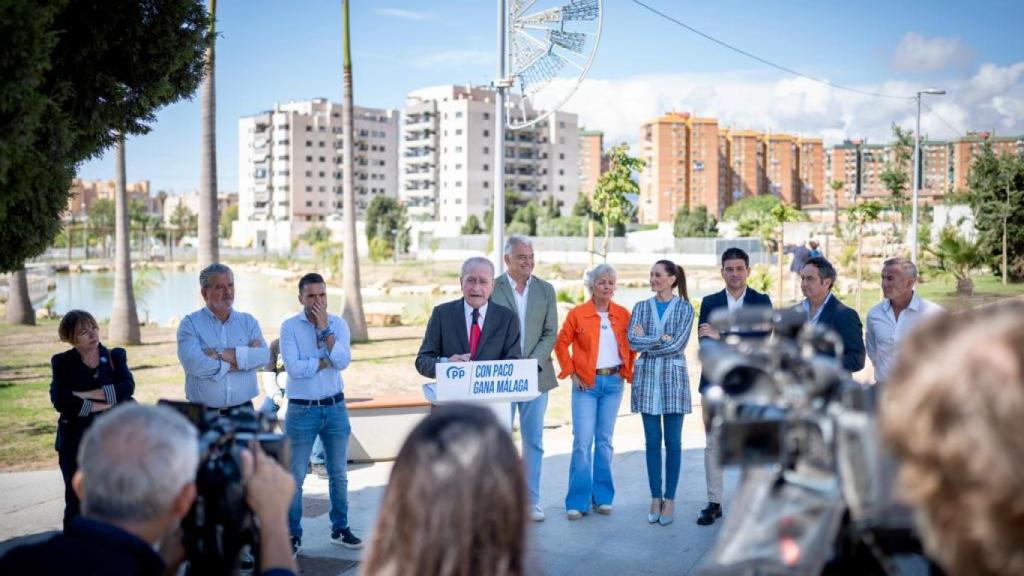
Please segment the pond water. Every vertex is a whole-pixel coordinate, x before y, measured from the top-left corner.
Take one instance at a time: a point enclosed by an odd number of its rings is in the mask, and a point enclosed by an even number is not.
[[[203,305],[199,290],[197,273],[190,270],[163,270],[151,268],[144,271],[134,270],[137,306],[140,319],[167,326],[174,319],[179,319]],[[235,270],[236,308],[254,315],[266,332],[275,332],[284,319],[297,312],[299,307],[295,290],[280,285],[277,278],[250,271]],[[54,298],[54,311],[60,314],[76,308],[87,310],[101,320],[109,319],[112,306],[114,278],[113,272],[95,272],[91,273],[59,273],[55,275],[56,289],[36,304],[37,308],[48,298]],[[377,303],[400,303],[406,306],[403,321],[425,323],[433,306],[458,297],[447,294],[430,296],[402,295],[366,295],[364,290],[364,303],[370,308]],[[629,309],[637,302],[652,296],[648,288],[622,288],[616,292],[615,302]],[[342,295],[332,293],[329,302],[330,312],[341,315]],[[705,292],[691,287],[691,298],[702,297]]]

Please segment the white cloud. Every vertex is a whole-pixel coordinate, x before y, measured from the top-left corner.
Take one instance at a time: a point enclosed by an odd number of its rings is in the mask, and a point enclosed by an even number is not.
[[[433,19],[433,15],[428,13],[394,8],[380,8],[375,10],[375,13],[381,16],[392,17],[410,20],[420,21]]]
[[[456,71],[460,68],[472,67],[491,64],[495,63],[495,55],[491,52],[476,50],[445,50],[423,54],[414,58],[409,62],[413,67],[423,69],[423,68],[444,67]]]
[[[971,50],[957,37],[939,37],[927,38],[913,31],[905,35],[896,46],[894,52],[891,63],[895,70],[909,72],[927,72],[939,70],[952,66],[964,66],[971,60]]]
[[[720,128],[768,130],[812,137],[823,137],[828,145],[839,143],[846,138],[866,138],[871,142],[891,141],[891,125],[895,123],[913,130],[916,110],[912,97],[915,91],[928,87],[903,81],[888,81],[881,84],[852,86],[860,90],[910,96],[906,99],[888,99],[839,90],[802,78],[776,78],[761,72],[740,71],[720,74],[667,74],[638,76],[614,80],[597,78],[585,80],[563,109],[579,114],[580,126],[604,131],[607,145],[623,142],[636,144],[643,123],[669,111],[680,111],[718,119]],[[996,130],[1003,134],[1024,134],[1024,61],[1006,66],[984,64],[972,77],[938,82],[947,92],[946,96],[925,96],[921,131],[930,138],[954,138],[970,130]],[[561,80],[554,88],[563,94],[573,83]]]

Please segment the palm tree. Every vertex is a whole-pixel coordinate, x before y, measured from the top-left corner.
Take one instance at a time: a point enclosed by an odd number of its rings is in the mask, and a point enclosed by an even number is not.
[[[5,319],[8,324],[29,325],[35,325],[35,315],[28,289],[26,272],[24,266],[8,274],[8,292]]]
[[[198,257],[199,267],[203,268],[219,260],[218,239],[218,229],[216,149],[215,49],[216,35],[215,30],[216,8],[216,0],[209,0],[210,26],[209,42],[206,53],[205,73],[201,91],[201,149],[199,206]]]
[[[118,135],[116,147],[115,238],[115,271],[114,292],[108,338],[113,343],[136,344],[141,343],[139,324],[132,280],[128,200],[126,191],[125,142],[123,132]]]
[[[974,287],[971,272],[986,262],[986,255],[976,240],[963,236],[956,227],[949,225],[940,231],[938,244],[934,252],[938,259],[938,269],[951,275],[957,280],[956,291],[958,296],[972,296]]]
[[[343,280],[344,300],[343,315],[350,329],[352,339],[356,341],[367,340],[368,336],[361,295],[361,284],[357,249],[356,226],[356,209],[354,187],[354,142],[355,136],[353,112],[352,68],[350,51],[349,8],[349,0],[342,0],[343,34],[343,105],[342,116],[344,127],[343,151],[344,159],[343,192],[343,269]]]

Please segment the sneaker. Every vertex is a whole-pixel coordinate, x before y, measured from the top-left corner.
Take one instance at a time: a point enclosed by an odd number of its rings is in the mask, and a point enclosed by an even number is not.
[[[545,515],[539,505],[535,505],[530,512],[530,517],[533,522],[541,522],[545,520]]]
[[[611,514],[613,508],[611,504],[601,504],[594,506],[595,510],[600,514],[607,515]]]
[[[579,520],[583,517],[583,513],[578,510],[569,509],[571,510],[567,510],[567,516],[568,520],[573,521]]]
[[[364,546],[362,540],[355,536],[349,528],[345,528],[340,530],[332,530],[330,540],[332,543],[352,549],[360,549]]]
[[[291,538],[292,556],[293,558],[297,557],[298,553],[301,548],[301,537],[292,536]]]

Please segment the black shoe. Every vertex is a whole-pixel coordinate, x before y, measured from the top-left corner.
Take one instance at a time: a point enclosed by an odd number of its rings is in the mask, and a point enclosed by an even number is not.
[[[709,502],[707,506],[701,512],[699,517],[696,521],[698,525],[706,526],[714,523],[716,518],[720,518],[722,515],[721,505],[718,503]]]
[[[332,543],[352,549],[360,549],[364,546],[362,540],[355,536],[349,528],[345,528],[340,530],[332,530],[330,540]]]
[[[293,558],[297,557],[298,553],[301,548],[301,537],[292,536],[291,539],[292,554]]]

